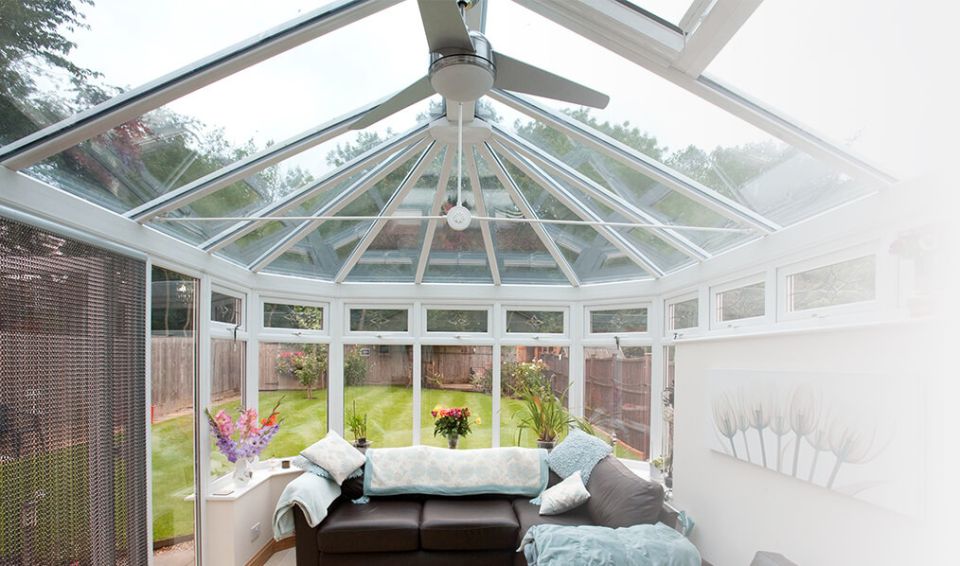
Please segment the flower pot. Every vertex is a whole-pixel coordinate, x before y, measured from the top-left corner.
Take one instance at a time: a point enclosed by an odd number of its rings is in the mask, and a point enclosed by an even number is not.
[[[451,433],[446,435],[448,442],[448,448],[453,449],[457,449],[458,445],[459,435],[456,433]]]
[[[549,452],[555,447],[555,441],[547,441],[537,440],[537,447],[545,449]]]
[[[373,443],[365,439],[354,441],[353,446],[360,452],[365,454],[366,451],[371,445]]]

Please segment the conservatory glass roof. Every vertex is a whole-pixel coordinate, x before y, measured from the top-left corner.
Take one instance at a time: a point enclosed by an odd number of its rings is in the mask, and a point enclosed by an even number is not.
[[[870,144],[841,145],[725,84],[724,76],[744,81],[743,50],[722,53],[741,28],[750,31],[756,3],[731,0],[680,2],[608,0],[580,4],[531,0],[474,0],[463,7],[463,22],[493,45],[501,79],[507,55],[608,95],[610,102],[600,109],[529,94],[496,83],[475,100],[459,103],[428,88],[394,108],[391,96],[424,77],[432,44],[423,33],[431,14],[444,12],[455,0],[341,0],[318,7],[310,1],[241,2],[225,13],[213,3],[190,3],[188,19],[180,2],[131,3],[101,0],[62,15],[48,34],[26,35],[0,59],[0,164],[253,271],[341,282],[378,282],[579,285],[660,278],[883,189],[897,179],[854,152]],[[473,217],[463,231],[448,226],[446,214],[460,203]],[[156,29],[175,28],[191,41],[156,43]],[[718,78],[709,74],[715,58],[722,62]],[[752,30],[741,42],[756,42]]]

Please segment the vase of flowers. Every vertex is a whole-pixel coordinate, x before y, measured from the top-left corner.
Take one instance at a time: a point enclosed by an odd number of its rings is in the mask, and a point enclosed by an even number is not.
[[[206,412],[212,432],[217,440],[217,448],[235,467],[233,475],[234,481],[239,485],[245,485],[252,477],[252,467],[261,452],[269,443],[278,431],[282,422],[279,418],[279,407],[282,399],[277,403],[268,417],[258,420],[257,409],[239,409],[236,421],[224,409],[213,415],[208,408]]]
[[[459,436],[465,436],[471,432],[471,424],[481,425],[481,419],[477,418],[471,422],[470,417],[470,409],[467,407],[455,407],[445,408],[438,404],[431,412],[435,420],[435,425],[434,436],[442,435],[446,437],[448,441],[448,447],[451,449],[456,449],[458,445]]]

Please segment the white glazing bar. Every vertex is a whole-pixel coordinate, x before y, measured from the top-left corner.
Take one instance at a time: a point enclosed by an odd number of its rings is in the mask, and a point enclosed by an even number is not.
[[[473,147],[472,145],[467,163],[468,173],[473,191],[476,209],[479,216],[488,216],[483,194]],[[486,221],[479,221],[482,236],[494,285],[498,286],[501,285],[501,279],[491,232],[490,223]]]
[[[442,165],[437,187],[430,211],[430,216],[435,216],[439,215],[443,201],[445,200],[446,190],[452,166],[452,154],[448,144]],[[432,218],[428,223],[422,244],[414,283],[421,284],[427,266],[429,255],[437,225],[438,220]]]
[[[402,202],[403,198],[407,195],[432,162],[442,147],[434,140],[421,155],[414,166],[392,195],[374,223],[367,231],[341,267],[334,279],[336,283],[342,283],[370,245],[378,235],[389,219]]]
[[[341,0],[329,4],[267,31],[254,36],[139,87],[127,91],[102,103],[0,148],[0,164],[15,171],[25,168],[174,100],[267,59],[396,4],[401,0]]]
[[[316,211],[312,216],[329,218],[347,206],[366,192],[386,176],[398,165],[425,147],[428,142],[422,140],[393,158],[383,162],[370,172],[359,179],[339,195]],[[325,218],[317,218],[304,221],[289,234],[275,244],[247,267],[252,271],[259,272],[303,239],[311,234],[325,222]]]
[[[538,220],[539,218],[521,193],[516,183],[500,160],[487,143],[477,146],[484,158],[494,165],[494,172],[520,211],[526,218]],[[541,224],[536,222],[530,224],[549,253],[572,286],[576,287],[580,286],[579,279],[572,267],[563,255],[557,244],[550,236]]]
[[[504,156],[529,177],[573,212],[584,221],[602,222],[604,219],[587,207],[542,171],[526,162],[508,149],[494,141],[492,146],[501,152]],[[594,226],[595,230],[612,245],[625,254],[637,265],[657,278],[664,275],[664,271],[618,232],[606,226]]]
[[[349,130],[352,123],[370,108],[365,107],[348,115],[337,118],[318,127],[308,130],[245,158],[237,161],[194,181],[160,196],[129,211],[124,216],[142,223],[164,213],[169,212],[259,172],[282,161],[327,141]]]

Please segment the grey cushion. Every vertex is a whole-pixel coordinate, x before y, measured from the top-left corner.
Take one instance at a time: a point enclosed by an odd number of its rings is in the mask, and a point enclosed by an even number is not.
[[[638,524],[652,524],[657,522],[663,503],[663,489],[661,485],[644,480],[632,472],[613,456],[608,456],[597,463],[586,486],[591,496],[584,505],[595,524],[613,528],[626,527]]]

